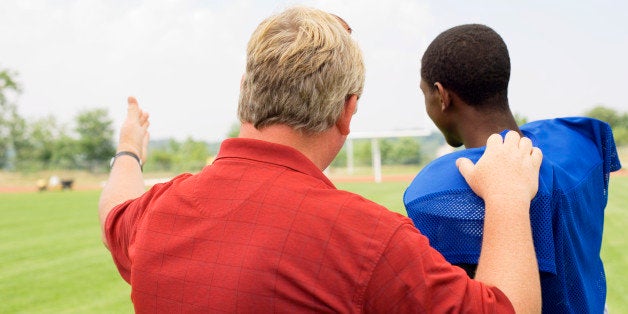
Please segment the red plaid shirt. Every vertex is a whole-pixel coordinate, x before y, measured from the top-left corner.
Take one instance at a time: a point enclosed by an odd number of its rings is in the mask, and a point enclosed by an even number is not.
[[[338,190],[312,162],[295,149],[282,145],[247,139],[224,140],[215,162],[196,175],[185,174],[156,186],[139,198],[119,205],[109,214],[106,224],[107,241],[120,274],[132,287],[131,297],[137,312],[291,312],[373,312],[380,313],[403,312],[513,312],[511,304],[501,291],[468,278],[462,269],[450,266],[417,230],[409,219],[352,193]]]

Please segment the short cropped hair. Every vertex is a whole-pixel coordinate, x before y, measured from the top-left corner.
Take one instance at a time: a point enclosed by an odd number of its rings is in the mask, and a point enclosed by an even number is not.
[[[492,109],[508,109],[507,91],[509,82],[511,65],[507,46],[499,34],[489,27],[478,24],[468,24],[454,27],[445,31],[436,37],[428,47],[422,58],[421,67],[421,78],[433,89],[434,83],[439,82],[446,88],[452,91],[468,104],[479,108],[484,107]]]
[[[242,83],[238,111],[240,121],[251,123],[258,129],[275,124],[283,124],[305,133],[318,133],[326,130],[334,125],[341,115],[345,101],[352,94],[360,96],[363,89],[365,73],[362,54],[357,44],[336,16],[319,10],[305,7],[293,7],[279,14],[269,17],[260,24],[254,32],[248,44],[246,70]]]

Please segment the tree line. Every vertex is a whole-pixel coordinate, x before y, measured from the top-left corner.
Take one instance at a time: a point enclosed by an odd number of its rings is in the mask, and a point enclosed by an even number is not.
[[[73,169],[80,169],[96,172],[107,170],[109,161],[115,150],[113,121],[106,108],[87,109],[77,113],[73,120],[73,125],[61,124],[53,115],[36,119],[27,119],[18,114],[17,99],[21,91],[21,85],[15,80],[16,74],[5,69],[0,69],[0,169],[11,171],[27,171]],[[150,141],[148,159],[144,167],[144,171],[163,171],[170,172],[197,171],[210,162],[217,152],[220,142],[209,143],[189,137],[182,141],[171,139]],[[383,164],[423,164],[433,159],[438,148],[446,143],[440,133],[434,132],[426,137],[379,139],[379,145]],[[608,122],[613,129],[617,146],[628,145],[628,113],[624,113],[599,105],[588,111],[584,115]],[[353,140],[354,166],[371,166],[371,140]],[[333,162],[331,167],[343,167],[347,165],[347,153],[344,147]],[[226,137],[236,137],[239,131],[239,124],[233,124]],[[524,117],[517,114],[517,122],[524,123],[528,120]]]
[[[611,127],[613,131],[615,140],[617,146],[623,146],[628,145],[628,112],[618,112],[617,110],[600,105],[599,105],[585,112],[585,116],[586,116],[598,119],[607,122]]]
[[[113,121],[109,116],[105,108],[91,109],[80,112],[74,117],[74,129],[59,123],[53,115],[33,120],[28,120],[18,114],[16,100],[21,91],[21,87],[14,79],[15,74],[5,69],[0,71],[0,168],[7,170],[18,170],[22,171],[50,169],[86,169],[92,171],[98,171],[115,152],[113,141],[114,132],[112,125]]]

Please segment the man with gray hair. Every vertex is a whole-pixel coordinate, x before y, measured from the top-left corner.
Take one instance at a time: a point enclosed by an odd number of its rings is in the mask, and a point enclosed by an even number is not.
[[[132,287],[131,297],[137,312],[376,312],[538,312],[540,304],[539,281],[530,228],[529,204],[536,191],[541,154],[528,139],[511,132],[503,141],[496,135],[488,140],[486,153],[475,165],[466,159],[458,160],[460,171],[486,203],[485,241],[476,279],[470,279],[462,269],[450,265],[435,251],[407,218],[354,194],[336,189],[323,172],[340,150],[348,134],[364,81],[364,67],[360,49],[348,32],[349,26],[335,16],[315,9],[296,7],[270,17],[258,26],[248,43],[246,71],[242,81],[238,113],[242,124],[239,138],[225,140],[215,161],[197,174],[183,174],[166,183],[155,185],[146,193],[142,182],[141,163],[146,157],[148,114],[140,109],[135,99],[130,96],[127,118],[121,129],[119,143],[109,179],[101,195],[99,213],[104,242],[110,251],[121,275]],[[500,193],[492,192],[498,185]]]

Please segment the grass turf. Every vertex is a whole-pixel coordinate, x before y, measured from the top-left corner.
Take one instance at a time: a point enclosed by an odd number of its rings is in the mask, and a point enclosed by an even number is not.
[[[130,289],[118,274],[108,252],[101,243],[96,210],[99,191],[55,191],[39,193],[0,194],[1,213],[0,228],[0,294],[0,313],[129,313],[133,311],[129,296]],[[618,312],[628,308],[628,282],[622,279],[628,277],[628,253],[628,240],[623,235],[623,227],[628,224],[628,214],[625,210],[628,203],[628,177],[611,177],[609,202],[606,212],[606,221],[602,252],[608,279],[608,303],[610,312]],[[404,190],[409,182],[388,182],[377,184],[368,182],[338,183],[338,188],[356,192],[385,206],[394,211],[405,213],[401,197]]]
[[[0,194],[2,219],[0,223],[0,293],[3,300],[0,304],[0,313],[132,313],[132,308],[129,297],[130,290],[127,284],[119,277],[110,256],[100,240],[100,232],[96,213],[99,191],[56,191],[43,193]]]
[[[609,199],[605,213],[605,222],[602,249],[601,254],[605,267],[607,282],[607,304],[610,313],[619,313],[628,309],[628,281],[625,280],[628,276],[628,239],[624,234],[626,226],[628,226],[628,176],[616,176],[610,178]]]

